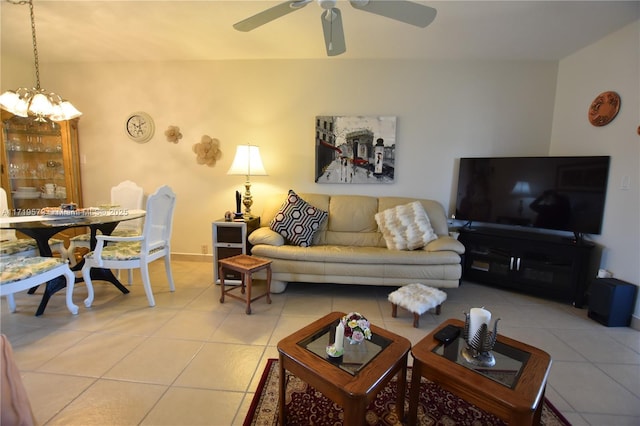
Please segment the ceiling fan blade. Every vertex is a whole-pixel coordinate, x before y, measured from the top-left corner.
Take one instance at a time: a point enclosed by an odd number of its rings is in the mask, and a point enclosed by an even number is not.
[[[298,0],[292,1],[290,0],[263,11],[257,14],[236,23],[233,26],[236,30],[246,32],[250,31],[285,15],[298,10],[310,3],[313,0]]]
[[[435,18],[437,13],[436,9],[432,8],[428,6],[409,1],[401,0],[350,0],[352,7],[409,24],[423,28],[429,25]]]
[[[327,9],[322,13],[321,18],[327,55],[330,56],[336,56],[346,52],[346,47],[342,22],[341,13],[339,9],[335,8]]]

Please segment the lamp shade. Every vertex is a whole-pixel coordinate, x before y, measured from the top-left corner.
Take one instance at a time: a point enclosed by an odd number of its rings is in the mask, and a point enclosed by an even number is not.
[[[262,176],[266,176],[267,175],[262,162],[258,146],[246,145],[238,145],[233,162],[227,173],[229,175]]]
[[[529,182],[525,181],[517,181],[513,188],[511,192],[512,195],[529,196],[531,193],[530,186]]]

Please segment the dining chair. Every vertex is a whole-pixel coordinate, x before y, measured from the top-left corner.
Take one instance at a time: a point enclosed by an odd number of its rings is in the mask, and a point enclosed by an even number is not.
[[[111,188],[110,197],[110,207],[114,209],[125,209],[129,210],[136,209],[141,209],[143,205],[144,189],[131,180],[126,180]],[[112,234],[118,236],[133,236],[141,234],[143,219],[136,219],[134,220],[120,222]],[[71,238],[69,248],[70,260],[72,265],[76,265],[75,254],[75,249],[82,247],[90,250],[90,233],[85,233]],[[131,285],[132,281],[132,271],[128,270],[128,284]]]
[[[146,205],[146,215],[141,235],[135,236],[97,235],[97,244],[94,250],[84,256],[85,262],[81,272],[87,287],[88,296],[85,302],[86,306],[91,306],[94,296],[93,284],[90,275],[91,268],[122,269],[140,268],[144,288],[150,306],[155,306],[155,301],[149,277],[148,264],[163,257],[170,291],[175,291],[171,267],[171,257],[170,243],[176,196],[170,187],[165,185],[159,188],[148,197]]]
[[[0,259],[4,260],[9,259],[13,259],[28,256],[35,256],[39,254],[36,241],[31,238],[18,238],[14,229],[0,228]],[[68,259],[69,255],[62,239],[51,238],[48,242],[52,252],[59,252],[62,259]],[[0,215],[7,218],[9,214],[7,194],[4,188],[0,188]]]
[[[16,305],[14,297],[14,293],[25,291],[61,276],[66,280],[66,304],[69,311],[74,315],[78,313],[78,307],[72,302],[72,297],[75,281],[75,274],[71,270],[66,259],[47,257],[33,256],[35,257],[13,258],[4,258],[0,259],[0,296],[6,296],[8,302],[9,308],[12,313],[16,311]],[[85,299],[85,305],[88,303]]]

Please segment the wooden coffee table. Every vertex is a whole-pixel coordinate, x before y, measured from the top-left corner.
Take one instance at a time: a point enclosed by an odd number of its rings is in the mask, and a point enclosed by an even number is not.
[[[546,352],[534,347],[499,334],[493,351],[496,361],[495,367],[475,367],[465,362],[460,353],[466,343],[461,337],[446,345],[442,345],[433,335],[448,324],[464,328],[464,322],[456,319],[449,319],[415,345],[410,352],[414,358],[412,373],[408,419],[408,425],[416,425],[420,378],[424,377],[484,410],[491,413],[513,425],[524,425],[539,424],[547,379],[551,365],[551,358]]]
[[[340,319],[345,313],[333,312],[317,320],[278,342],[280,376],[279,405],[279,424],[286,425],[285,393],[286,389],[285,370],[290,372],[322,393],[328,398],[343,407],[344,413],[343,425],[364,425],[367,406],[395,375],[398,386],[396,408],[399,420],[403,420],[406,383],[407,359],[411,344],[407,339],[371,324],[372,340],[364,342],[362,347],[352,349],[349,344],[345,343],[345,355],[340,359],[330,359],[325,352],[326,345],[333,344],[335,327]],[[362,356],[356,363],[359,352]]]
[[[225,295],[232,298],[246,302],[246,314],[251,314],[251,302],[266,296],[267,303],[271,304],[270,292],[271,274],[272,276],[271,265],[272,261],[244,254],[241,254],[219,260],[219,272],[221,291],[220,303],[224,303]],[[266,288],[266,292],[256,297],[252,297],[252,273],[265,269],[267,274]],[[242,277],[242,281],[240,286],[241,292],[244,296],[240,296],[231,292],[236,290],[238,286],[233,286],[229,289],[225,289],[224,274],[223,269],[229,269],[240,273]]]

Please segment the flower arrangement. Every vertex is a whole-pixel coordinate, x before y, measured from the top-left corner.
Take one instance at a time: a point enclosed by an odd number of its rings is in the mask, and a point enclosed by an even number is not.
[[[350,343],[354,344],[363,342],[365,339],[370,340],[372,335],[370,328],[370,322],[361,314],[357,312],[351,312],[344,316],[341,320],[344,326],[344,336],[348,339]]]

